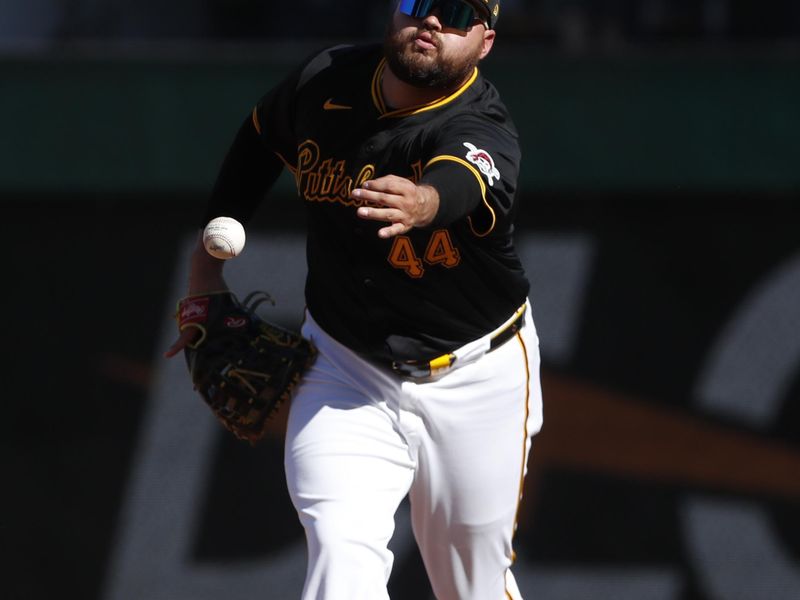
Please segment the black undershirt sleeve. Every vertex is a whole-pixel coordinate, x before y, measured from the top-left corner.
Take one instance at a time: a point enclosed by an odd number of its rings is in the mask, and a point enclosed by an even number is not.
[[[232,217],[245,224],[250,220],[264,195],[276,181],[283,168],[283,164],[275,154],[266,149],[253,125],[252,117],[248,116],[240,128],[224,160],[219,172],[200,227],[204,228],[209,221],[218,216],[227,216]]]
[[[460,218],[472,213],[481,201],[481,191],[480,186],[474,175],[467,169],[453,162],[443,161],[433,165],[425,171],[420,183],[430,185],[436,189],[440,198],[439,209],[432,223],[428,226],[433,228],[448,226]]]

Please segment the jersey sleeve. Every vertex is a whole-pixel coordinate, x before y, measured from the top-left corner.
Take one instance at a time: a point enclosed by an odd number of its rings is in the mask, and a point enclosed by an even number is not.
[[[294,162],[292,157],[297,145],[294,131],[295,111],[295,97],[298,85],[299,72],[295,72],[261,98],[253,109],[251,117],[252,126],[264,147],[269,151],[273,153],[287,166],[293,166]]]
[[[296,99],[302,88],[311,78],[331,63],[330,56],[334,48],[312,55],[282,81],[262,97],[241,125],[219,171],[212,193],[202,220],[201,227],[217,216],[230,216],[244,223],[249,221],[264,195],[276,181],[284,166],[294,171],[297,144],[294,130]]]
[[[277,155],[282,162],[291,170],[296,169],[296,155],[298,143],[295,127],[297,120],[298,97],[309,82],[332,64],[336,55],[340,52],[347,50],[350,46],[342,45],[326,49],[309,57],[280,84],[263,96],[254,108],[252,114],[253,125],[266,148]]]
[[[521,155],[516,132],[476,115],[465,115],[442,128],[437,134],[434,146],[429,158],[423,168],[421,183],[431,185],[439,192],[440,202],[439,210],[431,226],[446,226],[466,217],[474,234],[480,237],[488,235],[498,228],[504,229],[509,225],[513,215]]]
[[[249,116],[239,129],[219,171],[201,223],[202,228],[212,219],[219,216],[230,216],[245,224],[250,220],[263,196],[274,183],[284,167],[278,157],[268,151],[260,141]]]

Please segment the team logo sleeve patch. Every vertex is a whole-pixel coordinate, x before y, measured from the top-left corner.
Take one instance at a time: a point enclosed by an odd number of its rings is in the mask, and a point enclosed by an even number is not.
[[[494,180],[500,180],[500,174],[498,169],[497,169],[493,159],[487,151],[477,148],[474,144],[467,142],[462,143],[468,150],[466,155],[466,159],[477,167],[486,177],[490,186],[494,186]]]

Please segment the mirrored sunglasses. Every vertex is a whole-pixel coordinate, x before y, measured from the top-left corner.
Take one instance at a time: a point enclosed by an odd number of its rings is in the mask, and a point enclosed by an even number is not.
[[[475,20],[481,20],[472,4],[464,0],[401,0],[399,7],[400,12],[411,17],[422,19],[430,15],[433,11],[438,9],[437,17],[442,26],[466,31],[471,27]]]

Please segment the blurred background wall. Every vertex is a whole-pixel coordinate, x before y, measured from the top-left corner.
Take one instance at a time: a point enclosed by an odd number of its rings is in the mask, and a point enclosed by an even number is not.
[[[506,100],[521,133],[524,156],[517,242],[532,283],[531,297],[542,343],[545,426],[534,442],[517,536],[515,573],[526,598],[546,600],[786,600],[800,597],[800,20],[800,4],[793,0],[503,0],[496,48],[482,67]],[[174,336],[173,303],[185,291],[186,259],[214,175],[236,128],[256,100],[308,53],[327,44],[380,40],[391,2],[299,0],[281,6],[257,0],[4,0],[0,5],[0,196],[5,213],[7,378],[1,535],[7,550],[2,598],[23,599],[68,595],[89,600],[178,600],[298,597],[305,567],[302,535],[287,497],[282,472],[282,413],[267,441],[254,450],[236,443],[216,425],[191,389],[181,359],[166,361],[160,356]],[[268,289],[279,301],[271,317],[292,326],[301,318],[304,269],[302,206],[284,177],[248,228],[248,248],[227,270],[234,290]],[[398,600],[428,599],[430,592],[409,531],[407,506],[398,513],[391,595]]]

